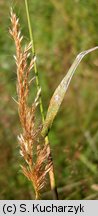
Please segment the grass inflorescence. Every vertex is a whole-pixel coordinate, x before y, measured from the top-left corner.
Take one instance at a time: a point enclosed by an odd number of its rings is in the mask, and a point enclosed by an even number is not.
[[[28,45],[27,44],[23,50],[22,45],[23,37],[21,34],[19,22],[19,18],[18,20],[16,16],[11,10],[11,20],[12,26],[10,30],[11,35],[14,40],[16,48],[16,56],[14,56],[16,62],[17,70],[17,90],[18,100],[16,101],[18,105],[19,116],[22,128],[22,132],[18,137],[18,138],[20,145],[20,154],[23,158],[25,163],[21,166],[22,172],[32,183],[35,191],[36,197],[37,200],[39,197],[39,192],[43,187],[45,183],[45,178],[51,167],[51,163],[47,162],[48,156],[47,146],[43,143],[41,144],[39,140],[40,140],[40,132],[41,130],[39,125],[38,129],[35,125],[36,118],[35,116],[36,108],[38,104],[38,98],[40,93],[39,91],[34,101],[30,106],[28,102],[29,92],[30,94],[29,88],[31,81],[29,77],[31,69],[34,67],[34,61],[35,63],[36,59],[34,56],[30,61],[30,63],[28,63],[28,59],[30,56],[30,50],[32,46],[31,41]]]

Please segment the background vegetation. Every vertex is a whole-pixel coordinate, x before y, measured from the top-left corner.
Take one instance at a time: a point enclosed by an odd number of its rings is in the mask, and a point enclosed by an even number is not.
[[[98,114],[98,51],[95,51],[87,56],[82,62],[72,80],[64,100],[62,106],[50,132],[51,148],[54,160],[56,180],[60,199],[98,199]],[[42,90],[42,97],[44,104],[45,113],[46,111],[51,97],[55,89],[68,70],[77,54],[82,51],[98,45],[98,12],[97,1],[91,0],[51,0],[47,1],[43,0],[29,0],[31,18],[37,57],[37,62]],[[16,97],[16,67],[12,55],[16,52],[8,30],[10,25],[9,13],[11,5],[20,18],[22,32],[25,36],[25,41],[29,42],[29,37],[24,2],[23,0],[16,0],[12,1],[0,0],[0,92],[1,96],[0,107],[0,199],[33,199],[32,187],[24,176],[20,173],[20,169],[19,165],[21,161],[19,154],[19,148],[17,140],[17,135],[20,129],[17,111],[17,106],[11,97]],[[44,199],[52,199],[50,193],[44,192],[50,190],[48,181],[42,197]],[[35,93],[35,86],[32,86],[32,99]]]

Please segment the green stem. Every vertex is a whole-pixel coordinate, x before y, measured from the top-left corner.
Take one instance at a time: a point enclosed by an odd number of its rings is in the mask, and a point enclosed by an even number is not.
[[[30,18],[28,5],[28,1],[26,0],[25,1],[26,12],[27,16],[28,24],[29,31],[30,39],[32,43],[32,52],[34,56],[35,54],[35,50],[33,36],[31,26]],[[36,62],[35,60],[34,64],[34,68],[36,80],[37,91],[39,91],[41,89],[38,76],[38,72]],[[44,121],[44,112],[42,102],[41,95],[40,93],[39,100],[40,109],[42,120],[43,123]]]
[[[54,200],[58,199],[57,189],[56,187],[54,173],[54,169],[53,162],[51,154],[49,141],[48,137],[49,136],[45,137],[45,143],[48,147],[48,150],[49,156],[50,154],[49,161],[50,159],[52,163],[51,170],[49,171],[49,175],[51,188],[53,195],[53,199],[56,199]],[[28,4],[28,0],[25,0],[26,13],[27,15],[28,24],[30,39],[32,43],[32,52],[34,56],[35,54],[35,49],[34,44],[33,35],[31,27],[31,23],[30,18]],[[34,68],[36,80],[37,91],[39,91],[41,88],[39,80],[37,66],[36,62],[35,60],[34,67]],[[42,119],[42,123],[44,123],[44,111],[42,101],[41,95],[40,93],[39,99],[40,111]]]

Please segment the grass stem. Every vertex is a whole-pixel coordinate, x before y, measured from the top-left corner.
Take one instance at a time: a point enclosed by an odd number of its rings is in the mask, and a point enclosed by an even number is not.
[[[48,147],[48,151],[50,158],[49,156],[49,161],[50,159],[52,163],[51,170],[49,172],[50,183],[51,189],[53,195],[53,199],[55,200],[58,199],[57,189],[56,186],[54,172],[53,160],[51,154],[49,140],[48,136],[46,137],[45,138],[45,143]],[[34,56],[35,54],[35,50],[33,36],[31,25],[30,17],[29,13],[28,0],[25,0],[25,4],[26,12],[27,16],[28,24],[30,39],[32,43],[32,52]],[[34,68],[36,80],[37,91],[39,91],[41,88],[39,80],[38,72],[37,67],[36,60],[34,63]],[[41,95],[40,93],[39,98],[39,102],[40,110],[42,121],[43,124],[44,122],[44,112],[42,100]]]

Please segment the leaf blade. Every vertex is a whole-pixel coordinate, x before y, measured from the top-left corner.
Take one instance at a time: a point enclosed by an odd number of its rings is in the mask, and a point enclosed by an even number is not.
[[[64,97],[65,94],[67,90],[71,80],[79,64],[83,58],[84,56],[93,51],[97,49],[98,49],[98,46],[95,47],[88,50],[86,50],[78,54],[70,68],[68,72],[63,79],[59,85],[56,89],[50,101],[50,102],[47,113],[46,118],[44,122],[42,132],[41,132],[44,137],[47,135],[52,125],[53,121],[57,114]]]

